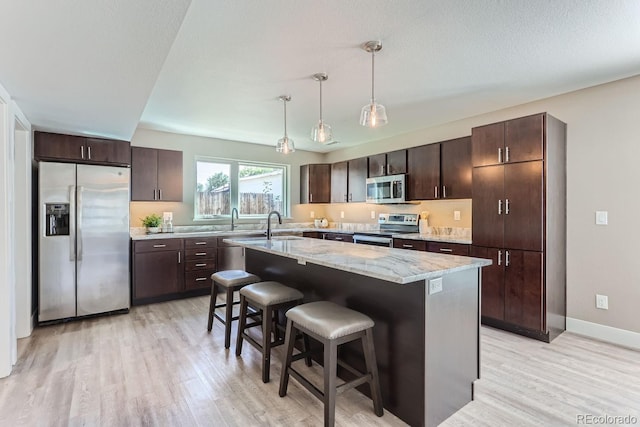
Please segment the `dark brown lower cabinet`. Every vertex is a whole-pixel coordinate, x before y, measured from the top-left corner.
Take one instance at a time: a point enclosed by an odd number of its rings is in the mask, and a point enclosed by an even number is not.
[[[183,239],[154,239],[156,240],[138,241],[133,241],[133,273],[132,300],[133,304],[152,298],[175,294],[182,291],[184,287]]]
[[[482,323],[520,333],[532,337],[549,341],[549,331],[546,324],[546,317],[544,299],[543,252],[514,250],[501,248],[490,248],[471,246],[470,256],[493,260],[492,265],[482,268],[481,301],[481,311]]]
[[[352,243],[353,241],[353,237],[351,234],[339,233],[324,233],[323,238],[323,239],[327,240],[340,241]]]

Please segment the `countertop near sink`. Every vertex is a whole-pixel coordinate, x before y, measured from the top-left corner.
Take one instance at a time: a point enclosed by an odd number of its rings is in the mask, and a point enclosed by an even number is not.
[[[232,231],[228,230],[220,230],[216,231],[206,231],[184,232],[163,233],[145,234],[131,234],[131,240],[147,240],[156,239],[179,238],[202,237],[212,237],[255,236],[257,237],[264,236],[266,232],[265,230],[236,230]],[[308,231],[324,231],[327,229],[291,228],[280,228],[271,230],[273,235],[286,234],[302,235],[303,232]]]

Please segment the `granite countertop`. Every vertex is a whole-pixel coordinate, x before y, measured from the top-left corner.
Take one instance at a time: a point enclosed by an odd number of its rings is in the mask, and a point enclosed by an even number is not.
[[[322,240],[312,238],[277,236],[270,240],[262,238],[245,239],[235,238],[225,239],[226,242],[260,251],[315,264],[402,284],[439,277],[445,274],[490,265],[491,260],[451,255],[365,245],[355,245],[351,243]]]
[[[262,236],[266,235],[266,230],[250,230],[243,229],[231,231],[229,230],[181,232],[165,233],[143,234],[131,234],[131,240],[148,240],[157,239],[178,238],[201,237],[215,237],[238,236]],[[280,228],[272,230],[272,234],[277,235],[279,234],[300,235],[304,232],[313,231],[323,231],[328,230],[325,228],[321,229],[305,228]]]

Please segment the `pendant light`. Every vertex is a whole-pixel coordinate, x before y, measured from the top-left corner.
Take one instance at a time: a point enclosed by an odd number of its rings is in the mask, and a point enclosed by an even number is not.
[[[318,124],[313,127],[311,131],[311,139],[315,142],[322,144],[328,144],[333,140],[331,126],[323,122],[322,113],[322,82],[328,80],[328,75],[325,73],[317,73],[312,76],[313,79],[319,82],[320,88],[320,114]]]
[[[363,44],[362,48],[368,52],[370,52],[372,57],[372,72],[371,74],[372,78],[371,99],[370,103],[364,106],[361,111],[360,122],[361,125],[373,128],[385,125],[388,123],[385,107],[383,105],[376,103],[374,93],[374,63],[375,53],[381,50],[383,45],[378,41],[370,41]]]
[[[291,96],[287,95],[283,95],[278,98],[283,101],[284,109],[284,137],[278,140],[276,147],[276,151],[285,154],[295,152],[294,141],[288,137],[287,132],[287,123],[286,104],[291,100]]]

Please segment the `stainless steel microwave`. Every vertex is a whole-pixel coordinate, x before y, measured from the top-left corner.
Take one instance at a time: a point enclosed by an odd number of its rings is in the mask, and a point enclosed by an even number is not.
[[[405,174],[400,174],[398,175],[394,175],[369,178],[366,181],[366,201],[369,203],[405,203]]]

